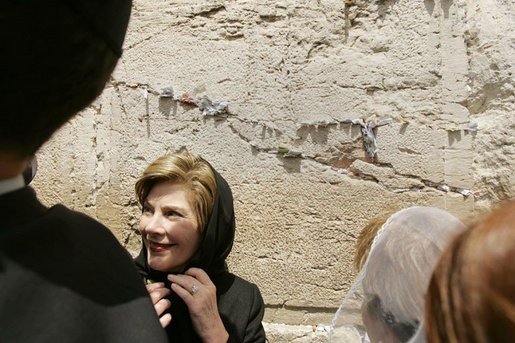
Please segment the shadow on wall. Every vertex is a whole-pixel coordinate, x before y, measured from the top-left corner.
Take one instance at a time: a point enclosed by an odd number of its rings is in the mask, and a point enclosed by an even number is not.
[[[448,133],[448,145],[453,147],[454,143],[460,142],[462,139],[462,135],[461,131],[451,131],[449,132]]]
[[[173,111],[173,116],[177,115],[178,102],[174,100],[171,98],[159,98],[159,110],[168,120],[172,111]]]
[[[277,155],[277,159],[282,163],[282,167],[284,168],[286,172],[291,173],[300,173],[300,167],[302,159],[300,158],[286,158],[281,156],[283,155]]]
[[[268,135],[270,137],[275,133],[275,138],[279,138],[282,136],[282,132],[280,130],[268,127],[263,125],[261,135],[261,139],[265,139]],[[254,126],[255,127],[257,124],[254,125]]]
[[[394,6],[399,0],[391,0],[389,1],[383,1],[378,4],[378,10],[379,18],[382,19],[388,14],[390,8]],[[450,8],[453,4],[453,0],[441,0],[440,5],[442,9],[445,18],[449,18],[449,12]],[[429,15],[433,15],[434,10],[435,6],[435,0],[424,0],[424,5]],[[349,12],[345,10],[346,20]]]
[[[453,3],[453,1],[451,0],[441,0],[441,6],[444,14],[444,18],[446,18],[446,20],[449,16],[449,10]]]
[[[432,15],[434,10],[435,4],[434,0],[424,0],[424,4],[429,15]]]
[[[384,19],[384,18],[388,13],[390,8],[394,6],[398,1],[399,0],[387,0],[385,1],[380,1],[380,3],[378,5],[378,14],[380,19]]]
[[[445,18],[447,19],[449,16],[449,10],[453,3],[453,0],[441,0],[441,4],[440,4]],[[435,5],[435,1],[433,0],[424,0],[424,4],[429,15],[433,15],[433,13]]]
[[[348,123],[342,123],[338,124],[329,124],[325,126],[313,125],[303,126],[296,131],[297,138],[295,141],[296,144],[302,144],[307,140],[308,136],[314,144],[322,144],[324,145],[328,143],[328,136],[330,132],[332,127],[338,126],[338,130],[345,130],[350,137],[354,140],[358,137],[361,137],[361,130],[359,126]]]
[[[298,139],[296,139],[295,143],[300,144],[304,143],[309,136],[312,142],[316,144],[327,144],[328,140],[328,136],[330,129],[329,127],[313,126],[304,126],[300,128],[296,131]]]
[[[448,134],[448,144],[451,148],[455,143],[459,143],[462,139],[462,136],[472,135],[473,138],[475,136],[475,132],[469,132],[465,130],[461,131],[449,131]]]

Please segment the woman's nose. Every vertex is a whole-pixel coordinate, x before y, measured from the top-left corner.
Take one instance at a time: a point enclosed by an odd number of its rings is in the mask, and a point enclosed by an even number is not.
[[[153,214],[152,216],[145,218],[147,219],[144,223],[143,229],[145,233],[153,235],[161,235],[165,233],[165,231],[161,222],[160,218],[158,214]]]

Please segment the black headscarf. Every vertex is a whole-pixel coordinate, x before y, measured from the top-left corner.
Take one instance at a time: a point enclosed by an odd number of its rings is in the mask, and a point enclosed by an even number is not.
[[[226,181],[211,165],[211,168],[215,176],[217,186],[213,208],[206,227],[203,232],[203,237],[199,249],[192,260],[188,262],[184,270],[194,266],[203,269],[212,279],[218,275],[228,271],[226,259],[232,249],[235,232],[235,220],[232,191]],[[135,260],[136,266],[140,274],[146,280],[150,279],[155,282],[163,282],[169,286],[169,282],[166,277],[169,273],[154,270],[148,266],[146,247],[142,243],[142,248]]]

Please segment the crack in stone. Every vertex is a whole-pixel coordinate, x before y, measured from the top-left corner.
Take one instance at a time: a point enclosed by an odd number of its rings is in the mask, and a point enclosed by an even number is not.
[[[128,113],[125,107],[121,93],[119,88],[119,84],[115,82],[111,82],[110,85],[112,85],[115,90],[115,92],[120,102],[120,106],[122,110],[122,111],[128,118]]]
[[[144,38],[124,48],[123,50],[126,51],[130,50],[151,39],[161,34],[167,30],[173,27],[175,25],[167,25],[166,27],[161,30],[158,31],[151,34],[151,35]]]
[[[233,134],[251,146],[255,151],[285,158],[293,158],[310,161],[321,166],[327,167],[337,174],[343,174],[353,179],[373,182],[379,184],[389,191],[396,193],[400,193],[424,190],[420,186],[401,188],[394,188],[386,186],[374,175],[363,173],[349,172],[347,169],[337,168],[329,163],[325,163],[318,160],[314,157],[306,155],[301,152],[296,151],[292,154],[288,154],[289,147],[285,153],[280,152],[281,146],[265,147],[261,146],[254,140],[244,135],[234,126],[232,122],[228,121],[228,126]],[[458,187],[448,185],[445,183],[438,183],[412,175],[400,174],[389,164],[382,163],[375,161],[374,165],[392,168],[394,175],[415,180],[423,183],[425,187],[447,193],[448,192],[457,193],[466,197],[472,194],[471,191]],[[356,125],[363,127],[364,121],[362,120],[341,119],[337,121],[318,120],[300,123],[298,127],[336,127],[343,124]],[[161,93],[144,83],[129,83],[121,81],[113,81],[110,83],[114,86],[121,101],[121,96],[118,87],[125,87],[135,89],[140,89],[154,95],[159,96]],[[258,124],[283,134],[283,132],[276,127],[269,126],[266,122],[242,118],[233,113],[227,111],[227,115],[218,116],[215,118],[227,120],[229,117],[241,123],[250,124]],[[383,123],[380,119],[377,125],[383,125],[388,122]],[[175,96],[172,100],[181,102]],[[122,110],[127,114],[122,102]]]

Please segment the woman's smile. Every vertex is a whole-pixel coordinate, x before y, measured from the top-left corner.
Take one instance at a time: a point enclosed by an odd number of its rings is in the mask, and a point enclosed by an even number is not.
[[[168,244],[158,243],[150,241],[146,241],[148,242],[148,249],[153,252],[157,253],[164,252],[167,250],[172,248],[176,244]]]

